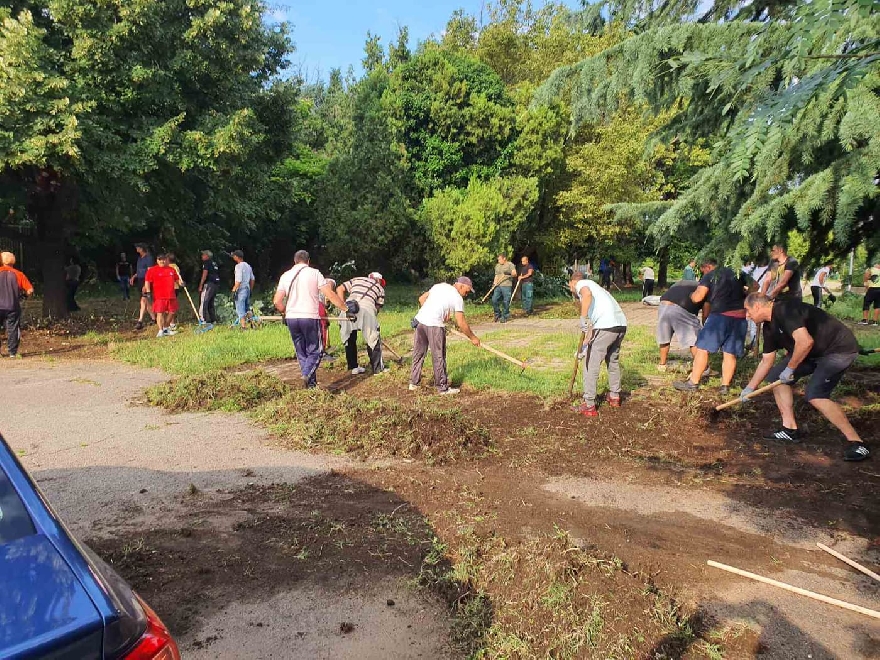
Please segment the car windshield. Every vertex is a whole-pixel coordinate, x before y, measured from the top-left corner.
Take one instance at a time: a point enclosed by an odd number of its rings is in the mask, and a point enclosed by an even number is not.
[[[5,472],[0,467],[0,546],[36,533],[34,525],[25,508],[23,503],[11,483]]]

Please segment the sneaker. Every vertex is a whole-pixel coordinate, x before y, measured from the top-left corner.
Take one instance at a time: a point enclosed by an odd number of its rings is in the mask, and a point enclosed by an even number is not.
[[[354,375],[358,375],[366,373],[366,369],[362,367],[356,367],[351,370],[351,374]]]
[[[169,329],[173,331],[176,331],[178,326],[177,325],[176,323],[173,323],[169,325]]]
[[[710,377],[712,375],[711,368],[707,367],[701,375],[700,378],[701,381],[705,379]]]
[[[719,394],[722,396],[727,396],[729,393],[729,386],[723,385],[719,387]]]
[[[619,395],[615,396],[609,395],[606,397],[609,407],[617,408],[621,407],[621,398]]]
[[[598,417],[598,412],[595,405],[590,405],[585,402],[573,407],[574,412],[583,416],[592,418],[594,417]]]
[[[867,319],[863,319],[858,322],[858,325],[865,325],[865,326],[869,325],[869,323]]]
[[[880,326],[880,322],[876,321],[872,321],[870,325],[874,327],[876,327]]]
[[[142,330],[144,329],[144,325],[143,322],[139,321],[137,323],[136,321],[135,328],[137,330]]]
[[[388,367],[384,367],[378,371],[373,373],[374,376],[380,376],[387,373],[391,371],[392,370]]]
[[[661,373],[666,373],[668,369],[668,365],[666,364],[658,364],[657,366],[656,364],[657,371]]]
[[[165,336],[173,336],[177,334],[177,332],[173,329],[169,327],[169,328],[164,329],[163,333],[164,331]]]
[[[19,354],[10,354],[8,357],[8,359],[22,359],[22,356]]]
[[[165,330],[159,330],[157,333],[156,337],[159,338],[161,338],[167,336]]]
[[[458,388],[453,388],[451,387],[447,389],[438,393],[441,395],[455,395],[460,393],[460,389]]]
[[[771,432],[765,435],[763,439],[772,440],[793,444],[797,444],[801,442],[802,436],[801,432],[797,429],[789,429],[783,426],[779,431]]]
[[[420,389],[420,385],[416,384],[410,383],[408,387],[409,391],[417,391]]]
[[[507,318],[503,318],[499,321],[502,323],[507,323],[509,319]]]
[[[864,443],[860,442],[848,442],[849,446],[844,453],[844,461],[861,461],[870,457],[870,451]]]
[[[494,323],[498,323],[500,321],[500,317],[496,316],[495,316],[493,320]]]
[[[677,381],[673,382],[673,386],[676,390],[684,392],[694,392],[698,391],[700,386],[691,382],[689,378],[688,380],[684,381]]]

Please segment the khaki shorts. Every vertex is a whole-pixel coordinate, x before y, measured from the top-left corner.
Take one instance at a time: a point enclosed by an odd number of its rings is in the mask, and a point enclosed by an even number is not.
[[[656,340],[658,345],[670,344],[674,335],[678,343],[682,348],[689,348],[695,345],[701,328],[701,324],[696,315],[691,314],[678,305],[661,303],[658,312],[658,322],[656,330]]]

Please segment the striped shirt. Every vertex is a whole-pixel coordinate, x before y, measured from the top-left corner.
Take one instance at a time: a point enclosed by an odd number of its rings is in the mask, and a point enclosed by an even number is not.
[[[343,287],[348,295],[348,299],[359,301],[367,299],[372,301],[377,310],[383,306],[385,301],[385,292],[380,282],[368,277],[357,277],[343,283]]]

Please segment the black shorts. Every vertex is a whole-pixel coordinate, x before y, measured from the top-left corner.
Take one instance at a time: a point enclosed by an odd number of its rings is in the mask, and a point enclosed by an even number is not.
[[[880,287],[871,287],[866,290],[865,296],[863,302],[863,311],[869,310],[873,304],[875,310],[880,309]]]
[[[144,292],[144,288],[145,284],[144,280],[140,279],[136,279],[134,285],[135,289],[139,290],[142,298],[147,298],[148,294]]]
[[[859,356],[856,352],[852,354],[833,354],[812,359],[805,359],[794,371],[795,380],[812,375],[805,392],[805,400],[810,401],[816,399],[830,399],[832,392],[843,376],[845,372]],[[786,355],[784,359],[775,365],[768,374],[766,380],[768,382],[775,382],[783,370],[788,366],[790,355]]]

